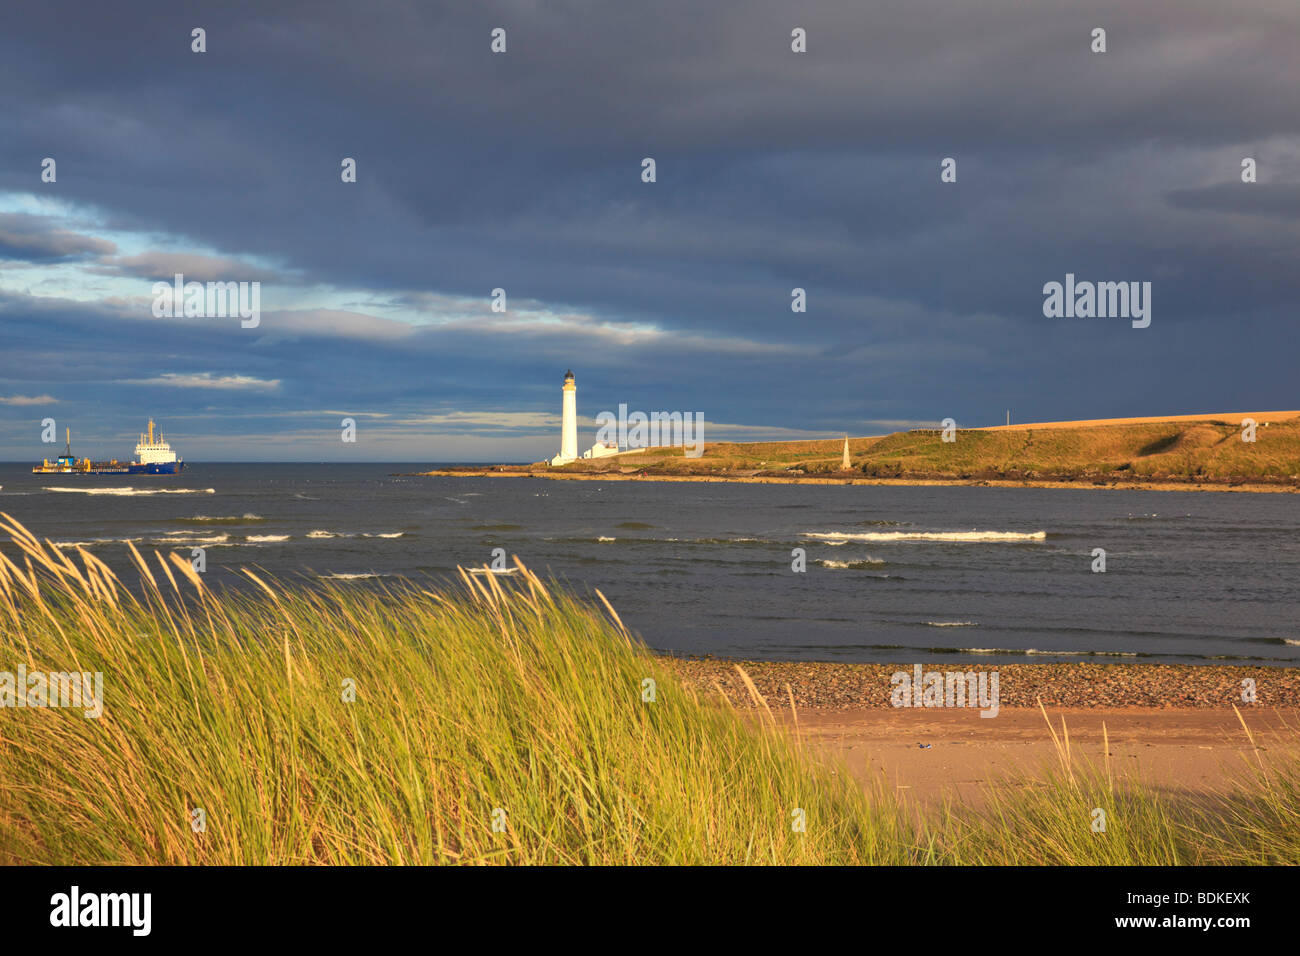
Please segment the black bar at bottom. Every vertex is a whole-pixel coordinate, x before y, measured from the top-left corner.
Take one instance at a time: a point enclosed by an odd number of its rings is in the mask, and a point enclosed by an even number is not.
[[[208,946],[251,941],[325,945],[372,944],[389,935],[455,931],[485,943],[581,940],[604,925],[648,944],[677,945],[680,924],[691,922],[693,938],[715,934],[731,943],[785,929],[814,934],[810,941],[843,931],[865,939],[925,940],[943,946],[966,941],[1025,942],[1022,933],[1051,932],[1053,937],[1073,940],[1185,940],[1194,935],[1231,946],[1262,928],[1276,934],[1286,928],[1295,875],[1289,868],[1188,868],[1038,869],[1024,868],[690,869],[549,869],[545,874],[529,868],[34,868],[0,869],[0,921],[8,940],[28,943],[45,936],[133,943],[199,941]]]

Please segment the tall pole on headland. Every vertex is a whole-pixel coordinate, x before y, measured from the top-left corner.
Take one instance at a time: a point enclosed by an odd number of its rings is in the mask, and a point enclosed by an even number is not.
[[[848,471],[852,469],[849,447],[848,437],[846,434],[844,441],[843,454],[841,467],[843,471]]]
[[[562,424],[562,436],[560,456],[567,459],[576,459],[578,455],[578,447],[576,429],[576,383],[572,370],[566,372],[563,385]]]

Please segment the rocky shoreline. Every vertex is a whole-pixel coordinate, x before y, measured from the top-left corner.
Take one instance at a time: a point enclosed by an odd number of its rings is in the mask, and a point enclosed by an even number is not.
[[[1065,663],[991,665],[954,661],[950,663],[924,665],[926,671],[998,671],[1001,708],[1049,706],[1076,708],[1252,708],[1300,708],[1300,668],[1252,666]],[[730,659],[662,657],[661,661],[704,696],[716,696],[719,687],[733,704],[740,707],[756,706],[735,666],[741,665],[770,706],[788,708],[791,693],[799,709],[838,710],[891,707],[891,675],[900,670],[911,671],[911,664],[739,661]],[[1255,681],[1256,703],[1242,701],[1243,679]]]
[[[446,468],[426,472],[398,473],[402,477],[459,477],[526,478],[553,480],[676,482],[830,485],[899,486],[950,486],[1092,490],[1130,490],[1271,493],[1299,493],[1300,485],[1290,477],[1266,480],[1210,479],[1175,481],[1164,479],[1120,479],[1084,476],[1055,479],[1009,479],[948,477],[940,476],[885,478],[861,477],[792,476],[755,473],[700,473],[696,474],[660,473],[639,469],[612,471],[582,471],[514,466],[494,466],[490,468]]]

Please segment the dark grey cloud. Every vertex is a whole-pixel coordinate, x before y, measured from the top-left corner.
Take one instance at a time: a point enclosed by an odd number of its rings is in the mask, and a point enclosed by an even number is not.
[[[59,245],[48,232],[7,254],[28,261],[97,256],[102,275],[262,280],[273,288],[325,285],[362,292],[353,302],[269,313],[258,330],[150,322],[146,301],[83,306],[10,294],[0,308],[14,350],[0,360],[0,393],[47,394],[49,382],[149,382],[163,375],[281,382],[276,392],[105,384],[125,404],[151,401],[223,418],[232,434],[253,414],[285,418],[347,406],[392,415],[548,407],[564,367],[580,371],[584,401],[698,408],[714,421],[868,432],[861,422],[945,417],[992,423],[1011,405],[1017,417],[1045,419],[1294,405],[1285,355],[1294,354],[1295,220],[1300,173],[1299,59],[1293,54],[1300,12],[1293,0],[1161,4],[927,0],[618,4],[575,3],[136,3],[122,7],[58,1],[16,11],[0,42],[0,192],[40,193],[95,210],[104,231],[164,236],[142,253]],[[1044,319],[1041,286],[1065,276],[1154,282],[1154,324]],[[515,304],[586,317],[550,326],[501,325],[488,315],[410,330],[367,311],[367,302],[425,307],[432,322],[448,301],[482,301],[500,285]],[[166,355],[165,367],[139,367],[142,341]],[[58,184],[39,183],[41,157],[59,158]],[[1257,158],[1261,182],[1240,183],[1241,157]],[[488,32],[507,28],[509,53],[489,54]],[[339,183],[342,157],[358,159],[359,183]],[[939,160],[957,158],[958,183],[939,183]],[[808,54],[789,52],[792,27],[808,29]],[[793,286],[808,289],[809,313],[789,312]],[[207,29],[208,53],[189,52],[191,27]],[[638,181],[643,156],[658,160],[658,183]],[[1089,53],[1090,30],[1107,29],[1108,53]]]
[[[1237,216],[1253,216],[1278,219],[1294,222],[1300,219],[1300,183],[1256,183],[1243,190],[1237,182],[1196,189],[1175,190],[1169,193],[1168,200],[1174,206],[1188,210],[1217,212]]]

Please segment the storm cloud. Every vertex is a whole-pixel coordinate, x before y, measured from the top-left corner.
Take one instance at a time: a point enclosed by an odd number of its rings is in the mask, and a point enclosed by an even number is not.
[[[575,369],[583,418],[625,402],[632,408],[695,411],[742,438],[874,433],[951,416],[964,425],[1017,421],[1293,407],[1300,150],[1298,7],[1292,0],[1163,4],[926,0],[872,2],[446,3],[54,3],[12,10],[0,47],[0,394],[49,397],[58,404],[0,406],[0,456],[39,458],[39,419],[54,412],[111,455],[152,414],[191,458],[336,458],[340,415],[356,416],[363,457],[394,460],[525,459],[554,454],[562,373]],[[1070,273],[1092,281],[1151,281],[1152,324],[1043,317],[1043,286]],[[262,281],[262,321],[153,318],[150,287],[178,272],[195,281]],[[793,288],[807,290],[807,313],[790,311]],[[807,53],[791,52],[792,29],[807,30]],[[940,182],[940,162],[956,159],[957,182]],[[357,182],[340,181],[343,158],[356,159]],[[643,158],[655,158],[657,182],[641,182]],[[1107,52],[1091,52],[1093,29],[1106,29]],[[206,53],[191,52],[193,28],[206,30]],[[505,54],[488,48],[496,27],[507,33]],[[1256,160],[1257,183],[1241,181],[1244,158]],[[44,158],[57,160],[57,181],[41,181]],[[497,287],[509,298],[505,314],[489,307]]]

